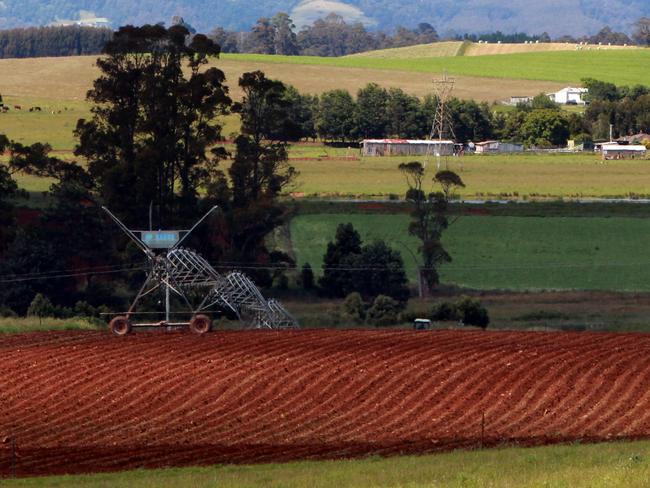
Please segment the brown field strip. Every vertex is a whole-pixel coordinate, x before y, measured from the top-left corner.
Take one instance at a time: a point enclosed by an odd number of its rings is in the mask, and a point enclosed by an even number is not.
[[[635,334],[455,331],[415,332],[408,331],[308,330],[275,332],[216,332],[200,338],[187,333],[138,333],[120,339],[103,332],[53,332],[5,336],[0,339],[0,436],[17,440],[16,471],[26,475],[220,463],[242,463],[417,453],[510,442],[526,445],[573,441],[641,438],[650,436],[650,336]],[[0,445],[0,476],[12,472],[10,442]]]
[[[228,84],[234,97],[239,98],[241,94],[237,86],[237,80],[242,73],[255,70],[263,70],[268,76],[293,85],[302,92],[317,94],[336,88],[346,89],[353,93],[371,81],[386,87],[399,87],[408,93],[422,97],[432,92],[432,75],[427,73],[311,65],[296,65],[221,59],[213,63],[226,73]],[[26,97],[42,100],[65,100],[82,101],[99,72],[94,64],[97,56],[80,56],[76,57],[17,59],[0,59],[0,93],[5,97],[21,98]],[[460,98],[472,98],[482,101],[502,100],[514,95],[529,95],[557,90],[565,84],[555,82],[458,76],[453,94]]]

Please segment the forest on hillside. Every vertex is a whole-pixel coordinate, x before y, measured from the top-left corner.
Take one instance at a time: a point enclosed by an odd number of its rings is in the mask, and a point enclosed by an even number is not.
[[[520,31],[529,33],[546,31],[552,36],[571,35],[575,36],[592,35],[606,24],[618,31],[630,32],[631,26],[639,17],[650,16],[650,5],[642,0],[552,0],[536,4],[522,0],[507,2],[496,0],[470,0],[461,3],[448,0],[429,0],[418,2],[397,2],[393,0],[355,0],[324,2],[320,0],[240,0],[216,3],[208,0],[168,0],[164,2],[149,0],[134,2],[123,0],[59,0],[48,2],[37,0],[0,0],[0,28],[46,25],[58,19],[77,19],[81,11],[93,12],[98,16],[108,18],[115,29],[118,25],[166,22],[175,15],[182,16],[199,30],[205,32],[217,26],[232,30],[246,30],[261,17],[268,17],[281,10],[293,16],[299,26],[311,24],[317,11],[321,17],[332,11],[343,15],[350,22],[359,21],[373,29],[392,30],[399,25],[416,25],[421,22],[428,22],[444,35],[467,32],[476,33],[499,30],[509,33]]]

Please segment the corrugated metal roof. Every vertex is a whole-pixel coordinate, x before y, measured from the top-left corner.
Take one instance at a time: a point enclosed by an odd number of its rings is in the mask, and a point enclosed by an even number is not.
[[[645,151],[648,149],[643,145],[629,145],[619,144],[615,142],[613,143],[606,143],[602,144],[602,149],[605,150],[631,151]]]
[[[424,144],[433,145],[442,143],[443,144],[454,144],[454,141],[448,140],[420,140],[398,139],[366,139],[361,142],[365,143],[392,144]]]

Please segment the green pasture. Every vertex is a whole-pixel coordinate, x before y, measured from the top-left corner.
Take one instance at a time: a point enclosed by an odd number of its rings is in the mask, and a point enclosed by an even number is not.
[[[432,455],[383,458],[378,457],[356,460],[294,462],[281,464],[199,467],[132,471],[89,475],[46,477],[1,480],[3,487],[63,487],[94,488],[114,486],[127,486],[135,488],[164,487],[194,488],[209,487],[233,488],[261,486],[272,488],[308,487],[317,488],[408,487],[421,488],[515,488],[538,487],[567,488],[647,488],[650,477],[650,441],[562,445],[531,448],[504,447],[498,449],[450,452]]]
[[[450,75],[457,75],[579,83],[582,78],[590,77],[622,85],[647,84],[650,73],[650,50],[599,50],[595,48],[591,50],[523,53],[476,56],[427,57],[417,58],[378,58],[355,56],[332,58],[309,56],[287,56],[248,54],[224,54],[222,58],[249,61],[279,63],[295,65],[314,65],[437,73],[447,70]]]
[[[73,135],[78,119],[90,117],[90,107],[85,101],[7,96],[3,94],[4,103],[10,107],[10,111],[6,113],[0,113],[0,134],[4,134],[11,139],[24,144],[31,144],[36,142],[49,143],[55,151],[70,151],[74,148],[75,140]],[[41,107],[41,111],[30,112],[29,109],[35,107]],[[20,106],[22,110],[16,110],[14,106]]]
[[[9,113],[0,113],[0,134],[4,134],[12,140],[25,144],[30,144],[38,142],[50,144],[57,155],[71,155],[74,148],[77,143],[74,133],[78,120],[82,118],[89,119],[92,115],[90,111],[91,104],[83,100],[74,100],[53,98],[19,97],[2,95],[4,103],[10,107]],[[237,115],[229,115],[221,118],[223,137],[228,138],[239,129],[239,120]],[[41,111],[28,111],[34,107],[41,107]],[[16,110],[14,106],[20,106],[22,110]]]
[[[441,165],[457,172],[467,186],[456,193],[464,199],[549,200],[591,198],[633,198],[650,196],[650,160],[602,161],[594,153],[565,154],[476,155],[450,159]],[[385,198],[392,195],[402,197],[406,190],[406,182],[397,167],[400,163],[415,159],[425,162],[427,158],[401,157],[360,157],[359,150],[352,147],[334,148],[323,145],[294,145],[289,152],[290,162],[300,173],[285,193],[300,197],[353,198]],[[46,191],[51,182],[34,176],[16,175],[20,187],[32,192]],[[427,166],[431,178],[436,170],[436,158],[429,158]],[[64,158],[74,158],[70,151],[62,151],[54,154]],[[228,168],[230,161],[226,160],[221,164],[224,169]]]
[[[596,154],[587,152],[572,154],[542,154],[476,155],[453,158],[441,163],[441,168],[447,167],[460,175],[466,186],[457,192],[461,198],[532,199],[548,199],[594,197],[632,197],[650,194],[650,160],[603,161]],[[357,159],[344,159],[345,149],[338,149],[340,155],[332,159],[300,159],[290,161],[300,173],[291,191],[301,193],[305,196],[360,197],[403,195],[406,189],[405,180],[397,168],[400,163],[416,159],[426,163],[427,158],[405,157],[360,157],[359,152],[352,149],[347,150],[350,155],[357,154]],[[436,158],[428,158],[427,168],[431,176],[436,172]],[[320,151],[335,154],[334,150],[325,148]]]
[[[442,283],[477,289],[528,290],[557,289],[632,291],[650,291],[650,222],[644,219],[631,218],[563,217],[500,217],[460,216],[443,236],[444,244],[454,259],[440,269]],[[402,254],[410,280],[415,281],[418,240],[408,235],[407,228],[410,219],[407,215],[345,214],[298,215],[290,223],[292,249],[299,265],[309,262],[318,276],[322,273],[322,260],[327,244],[334,237],[337,224],[351,222],[360,233],[365,243],[382,238]]]

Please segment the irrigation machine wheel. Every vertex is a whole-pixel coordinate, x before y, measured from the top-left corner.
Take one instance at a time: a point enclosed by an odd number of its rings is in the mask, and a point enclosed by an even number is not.
[[[110,321],[109,326],[110,329],[113,334],[118,336],[122,336],[126,335],[131,332],[132,326],[127,316],[116,316]]]
[[[201,314],[193,316],[189,323],[189,327],[192,332],[200,335],[206,333],[210,331],[212,327],[212,320],[208,316]]]

